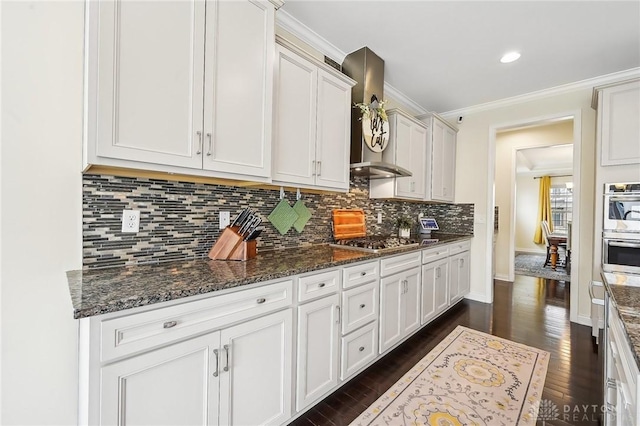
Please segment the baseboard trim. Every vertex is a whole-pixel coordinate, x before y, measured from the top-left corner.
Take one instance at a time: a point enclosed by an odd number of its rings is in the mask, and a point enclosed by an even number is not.
[[[493,300],[489,300],[488,296],[482,293],[476,292],[469,292],[465,297],[465,299],[467,299],[483,303],[491,304]]]
[[[576,323],[587,326],[591,328],[592,326],[591,318],[587,316],[582,315],[578,315],[577,320],[574,322]]]

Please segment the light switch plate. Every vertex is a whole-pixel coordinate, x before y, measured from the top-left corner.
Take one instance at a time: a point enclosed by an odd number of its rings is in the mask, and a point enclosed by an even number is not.
[[[223,229],[230,225],[230,212],[228,211],[220,211],[219,218],[219,229]]]

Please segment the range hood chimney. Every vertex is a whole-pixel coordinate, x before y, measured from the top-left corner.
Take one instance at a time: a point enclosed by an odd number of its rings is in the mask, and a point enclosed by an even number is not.
[[[383,96],[384,80],[384,61],[366,46],[347,55],[342,64],[342,71],[357,82],[352,91],[352,102],[357,103],[363,103],[370,104],[374,96],[380,101],[384,100]],[[359,108],[352,108],[350,166],[352,175],[367,176],[371,178],[386,178],[396,176],[412,176],[411,172],[401,167],[382,161],[382,151],[375,152],[369,148],[363,137],[362,116]]]

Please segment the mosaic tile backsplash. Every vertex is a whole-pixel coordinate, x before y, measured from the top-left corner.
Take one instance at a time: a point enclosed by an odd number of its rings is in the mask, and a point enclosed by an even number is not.
[[[280,201],[279,190],[254,189],[228,186],[87,174],[83,178],[83,264],[85,268],[92,268],[205,257],[221,232],[218,228],[219,211],[230,211],[232,220],[244,207],[250,207],[262,216],[265,229],[258,241],[258,250],[293,247],[332,242],[331,211],[336,208],[362,208],[366,215],[368,233],[377,235],[396,234],[395,219],[401,215],[417,218],[420,212],[429,217],[436,217],[442,232],[460,234],[473,234],[473,204],[434,204],[388,200],[371,200],[368,193],[369,183],[368,178],[356,177],[352,179],[349,193],[302,194],[303,199],[312,216],[300,234],[293,227],[283,236],[268,222],[267,217]],[[140,229],[137,234],[121,233],[121,216],[124,209],[141,210]],[[286,191],[285,195],[291,205],[295,203],[296,194]],[[383,224],[377,224],[378,211],[383,215]]]

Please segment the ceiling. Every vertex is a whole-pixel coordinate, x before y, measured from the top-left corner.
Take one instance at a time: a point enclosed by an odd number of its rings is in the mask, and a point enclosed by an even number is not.
[[[542,147],[521,149],[516,152],[516,173],[521,174],[533,174],[537,175],[565,173],[572,174],[573,158],[573,144],[561,144]]]
[[[385,60],[385,81],[428,111],[443,113],[542,90],[634,68],[640,67],[640,1],[432,1],[368,0],[355,1],[287,0],[281,10],[319,35],[335,48],[333,52],[349,53],[366,45]],[[522,56],[518,61],[502,65],[499,60],[504,53],[513,50],[521,52]],[[343,57],[332,57],[340,63]]]

